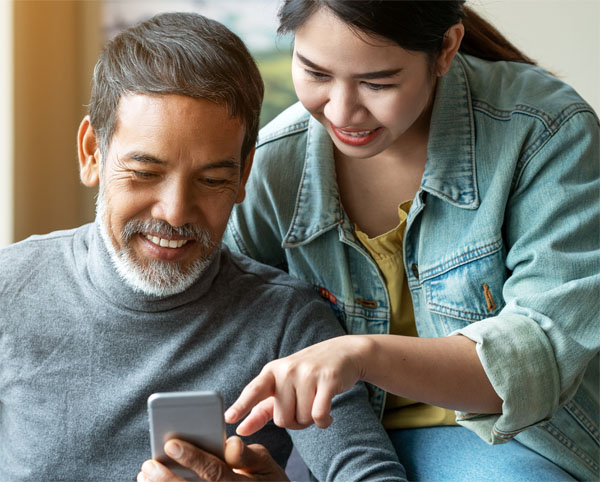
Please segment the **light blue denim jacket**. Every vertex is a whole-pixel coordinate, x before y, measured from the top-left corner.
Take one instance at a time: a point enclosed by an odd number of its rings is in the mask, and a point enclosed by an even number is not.
[[[457,421],[490,443],[501,443],[514,438],[546,456],[580,479],[598,479],[599,434],[600,258],[600,127],[594,111],[568,86],[536,67],[508,62],[491,63],[459,53],[450,70],[438,84],[432,116],[427,161],[420,189],[412,203],[405,232],[404,262],[413,301],[416,327],[421,338],[461,334],[477,342],[477,352],[491,383],[504,402],[502,415],[457,413]],[[290,107],[261,131],[245,201],[234,209],[225,238],[230,247],[312,283],[331,304],[349,333],[388,333],[390,312],[386,286],[376,264],[353,235],[353,226],[341,206],[336,181],[332,143],[325,129],[298,104]],[[386,395],[373,387],[372,404],[381,413]]]

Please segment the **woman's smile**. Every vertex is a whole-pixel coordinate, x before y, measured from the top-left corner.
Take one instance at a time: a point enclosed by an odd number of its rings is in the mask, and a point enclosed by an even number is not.
[[[372,130],[345,129],[339,128],[330,123],[333,132],[340,141],[353,146],[362,146],[368,144],[378,136],[382,130],[381,126]]]

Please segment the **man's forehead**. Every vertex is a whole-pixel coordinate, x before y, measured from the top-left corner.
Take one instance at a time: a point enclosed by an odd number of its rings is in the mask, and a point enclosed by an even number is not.
[[[223,103],[218,103],[205,98],[198,98],[179,94],[127,93],[120,97],[116,110],[116,120],[121,119],[128,115],[146,114],[158,111],[174,113],[184,116],[215,116],[219,119],[237,122],[241,127],[244,121],[239,117],[232,116],[229,107]]]
[[[222,152],[222,156],[229,157],[235,154],[239,158],[245,135],[245,127],[241,119],[231,116],[228,106],[205,99],[199,99],[177,94],[150,95],[146,94],[127,94],[120,99],[115,118],[115,130],[112,140],[126,141],[132,143],[154,142],[157,148],[173,149],[174,147],[207,150]]]

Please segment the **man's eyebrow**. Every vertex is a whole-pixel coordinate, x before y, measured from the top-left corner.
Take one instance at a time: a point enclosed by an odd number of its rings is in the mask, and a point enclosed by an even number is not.
[[[240,169],[240,163],[237,159],[233,158],[227,158],[220,160],[214,161],[206,164],[201,167],[202,170],[215,169]]]
[[[383,78],[392,77],[399,73],[404,69],[400,68],[394,69],[388,69],[377,71],[354,74],[352,77],[356,79],[379,79]],[[301,62],[312,69],[326,73],[329,71],[311,61],[296,51],[296,55]]]
[[[224,158],[226,159],[217,160],[201,165],[201,170],[216,169],[240,169],[240,162],[234,158]],[[152,164],[164,165],[168,164],[168,161],[160,159],[154,156],[148,154],[137,152],[127,153],[125,157],[137,162]]]
[[[137,162],[152,164],[156,164],[163,165],[168,163],[166,161],[147,154],[136,152],[130,152],[125,157]]]

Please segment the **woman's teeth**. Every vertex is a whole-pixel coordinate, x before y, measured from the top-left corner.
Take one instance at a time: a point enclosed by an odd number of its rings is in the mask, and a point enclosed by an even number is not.
[[[350,132],[339,129],[339,131],[346,135],[354,137],[363,137],[368,135],[373,132],[372,130],[362,131],[357,132],[355,131]]]
[[[189,240],[171,240],[160,238],[156,236],[144,235],[144,237],[156,245],[163,247],[174,248],[179,248],[186,244]]]

